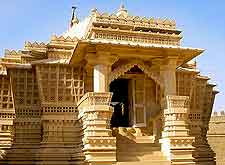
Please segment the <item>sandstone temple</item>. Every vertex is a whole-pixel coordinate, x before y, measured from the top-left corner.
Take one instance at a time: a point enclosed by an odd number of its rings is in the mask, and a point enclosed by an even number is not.
[[[203,53],[203,49],[181,46],[182,31],[177,29],[175,21],[170,19],[150,18],[130,15],[122,4],[119,9],[112,14],[101,13],[96,9],[91,10],[90,15],[83,20],[79,22],[74,7],[69,29],[60,36],[53,35],[48,43],[26,42],[24,48],[20,50],[6,50],[4,56],[0,61],[0,164],[5,165],[99,165],[166,165],[172,164],[187,165],[191,164],[206,165],[216,165],[216,156],[209,144],[207,138],[207,133],[215,96],[218,92],[213,89],[215,85],[208,83],[209,78],[200,74],[193,59]]]

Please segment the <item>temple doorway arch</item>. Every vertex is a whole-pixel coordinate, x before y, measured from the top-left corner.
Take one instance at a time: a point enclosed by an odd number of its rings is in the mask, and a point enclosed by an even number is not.
[[[156,116],[156,113],[160,111],[161,94],[160,96],[161,90],[161,84],[159,84],[160,81],[157,76],[151,76],[154,74],[147,74],[147,67],[140,67],[139,65],[131,64],[127,64],[127,66],[118,69],[118,68],[114,70],[111,75],[110,92],[114,93],[113,94],[112,101],[112,105],[114,108],[114,112],[112,116],[111,123],[111,127],[146,127],[148,124],[150,116]],[[117,71],[120,70],[120,74],[116,74],[115,70]]]

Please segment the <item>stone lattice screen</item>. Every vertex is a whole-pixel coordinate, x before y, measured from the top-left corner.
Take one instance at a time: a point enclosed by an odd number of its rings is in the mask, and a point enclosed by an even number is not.
[[[11,86],[10,81],[10,77],[7,75],[0,75],[0,133],[1,131],[0,138],[0,158],[3,158],[5,155],[5,151],[2,150],[4,150],[11,147],[13,134],[13,126],[12,128],[14,117],[15,119],[15,111],[13,101]]]
[[[15,148],[17,143],[31,143],[36,144],[40,143],[41,136],[41,132],[40,119],[41,113],[40,100],[38,91],[38,87],[36,79],[36,74],[34,69],[27,69],[23,68],[19,69],[20,68],[16,68],[14,69],[9,69],[9,74],[11,78],[11,80],[13,95],[15,106],[15,110],[16,118],[14,122],[15,134],[15,139],[14,137],[15,144]]]
[[[15,113],[14,109],[12,93],[10,82],[10,80],[9,76],[4,75],[1,75],[0,78],[0,111],[1,109],[0,116],[1,124],[1,130],[4,131],[11,131],[11,124],[8,123],[8,120],[12,121],[15,117]]]
[[[36,78],[35,71],[31,69],[10,69],[10,74],[12,78],[12,83],[15,100],[16,105],[25,106],[35,105],[39,105],[39,99],[38,88]]]
[[[212,108],[212,104],[214,99],[215,94],[213,92],[213,85],[208,84],[208,79],[205,77],[198,76],[196,72],[185,72],[179,71],[176,73],[177,79],[177,92],[179,96],[189,96],[191,101],[190,106],[189,119],[191,124],[190,126],[194,128],[195,127],[201,125],[203,126],[203,122],[207,122],[205,124],[206,127],[209,120]]]
[[[40,101],[39,96],[37,83],[36,78],[35,70],[29,69],[10,69],[9,71],[12,81],[12,87],[14,96],[16,112],[16,115],[22,117],[20,116],[26,117],[30,116],[31,117],[39,117],[40,115],[40,111],[39,113],[40,107]]]
[[[0,76],[0,109],[13,109],[13,105],[12,94],[10,84],[10,78],[7,76]]]
[[[176,73],[177,79],[176,77],[177,83],[176,81],[177,87],[177,94],[180,96],[190,96],[193,92],[193,85],[195,81],[195,75],[188,72],[178,72]]]
[[[206,104],[207,106],[211,104],[211,100],[213,88],[214,87],[207,83],[207,81],[208,79],[204,77],[199,77],[198,78],[197,73],[189,72],[177,72],[177,83],[176,81],[177,87],[177,94],[180,96],[189,96],[191,101],[191,109],[193,109],[196,111],[200,111],[200,112],[205,108]]]
[[[37,65],[36,69],[37,69],[38,82],[39,84],[41,95],[41,99],[43,104],[46,103],[72,103],[76,104],[84,94],[84,84],[83,71],[80,67],[76,67],[65,65],[56,64],[52,65],[45,64],[43,65]]]

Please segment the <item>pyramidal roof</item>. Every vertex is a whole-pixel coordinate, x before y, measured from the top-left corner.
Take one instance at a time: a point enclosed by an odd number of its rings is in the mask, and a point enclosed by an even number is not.
[[[84,39],[90,26],[92,17],[90,16],[86,17],[83,21],[78,22],[80,23],[74,24],[72,24],[74,25],[70,27],[67,32],[66,32],[62,35],[66,38],[68,37],[73,38]]]

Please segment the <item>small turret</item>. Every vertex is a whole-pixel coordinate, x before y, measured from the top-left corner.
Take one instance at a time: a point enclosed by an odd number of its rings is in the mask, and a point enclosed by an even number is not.
[[[77,19],[77,14],[75,13],[77,8],[78,7],[72,6],[72,15],[70,23],[70,28],[74,26],[72,25],[74,25],[79,23],[78,17]]]

